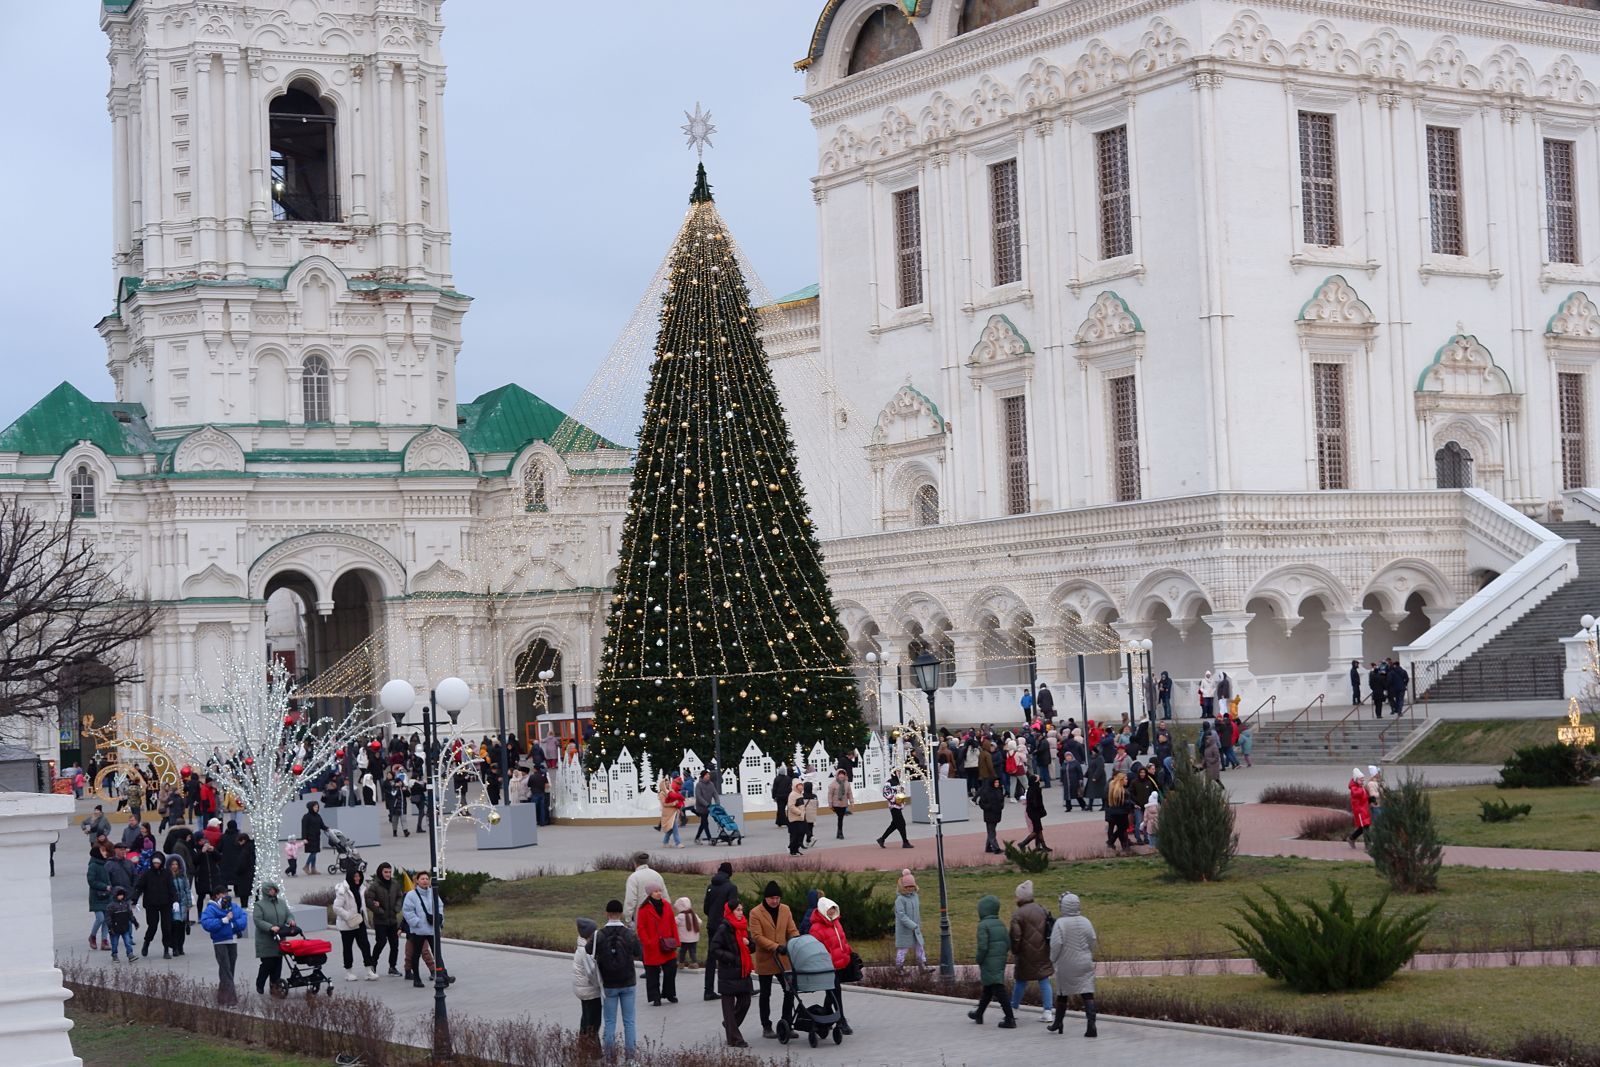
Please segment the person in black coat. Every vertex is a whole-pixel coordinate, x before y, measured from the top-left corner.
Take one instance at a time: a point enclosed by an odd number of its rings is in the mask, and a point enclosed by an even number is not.
[[[1409,680],[1409,676],[1397,659],[1391,659],[1386,677],[1389,702],[1393,715],[1397,717],[1403,714]]]
[[[1053,694],[1049,688],[1047,683],[1041,682],[1038,687],[1035,699],[1035,707],[1036,717],[1041,719],[1048,724],[1054,719],[1054,701]]]
[[[221,837],[218,847],[218,873],[220,877],[220,884],[231,886],[234,881],[238,863],[238,840],[240,833],[236,819],[229,819]],[[247,906],[241,901],[241,906]]]
[[[1061,747],[1061,778],[1065,808],[1068,813],[1072,812],[1074,801],[1080,809],[1087,810],[1087,804],[1084,798],[1084,765],[1072,748],[1064,744]]]
[[[1373,706],[1375,718],[1382,718],[1382,710],[1387,694],[1386,676],[1387,672],[1385,664],[1372,665],[1368,675],[1368,686]]]
[[[1086,764],[1085,777],[1085,796],[1087,803],[1085,810],[1092,811],[1095,800],[1100,800],[1102,811],[1105,807],[1107,780],[1105,762],[1098,748],[1090,756]]]
[[[322,840],[327,828],[320,811],[319,803],[311,800],[307,805],[307,811],[301,818],[300,835],[305,843],[306,874],[318,874],[316,867],[317,857],[321,849]]]
[[[771,796],[776,805],[775,826],[788,826],[787,805],[792,789],[793,778],[786,764],[781,764],[776,772],[771,789]]]
[[[704,933],[708,940],[714,937],[723,920],[725,907],[740,903],[738,890],[731,880],[733,869],[731,863],[722,862],[709,884],[704,897],[702,913],[705,918]],[[704,999],[708,1001],[720,999],[715,988],[717,968],[708,965],[705,969],[704,990]]]
[[[1003,853],[997,838],[997,828],[1005,809],[1006,797],[999,778],[995,777],[981,784],[977,803],[982,812],[987,835],[985,849],[986,853]]]
[[[151,943],[163,927],[163,919],[169,912],[174,899],[173,887],[164,856],[157,852],[152,858],[152,866],[139,876],[136,886],[137,897],[143,905],[145,913],[145,930],[141,951],[141,956],[148,956]],[[164,951],[164,958],[170,958],[170,951]]]
[[[1362,704],[1362,673],[1359,661],[1352,659],[1349,674],[1352,696],[1352,706],[1358,706]]]
[[[249,909],[248,901],[253,886],[257,863],[257,854],[255,842],[248,833],[237,833],[236,858],[232,883],[239,906]]]

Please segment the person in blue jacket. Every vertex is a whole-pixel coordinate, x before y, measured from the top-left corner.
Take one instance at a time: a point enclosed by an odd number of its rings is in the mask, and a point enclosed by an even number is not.
[[[203,929],[209,933],[218,965],[219,983],[217,1002],[223,1006],[237,1003],[234,976],[237,959],[237,939],[247,930],[249,923],[248,915],[232,898],[231,892],[226,887],[218,887],[202,911],[199,922]]]

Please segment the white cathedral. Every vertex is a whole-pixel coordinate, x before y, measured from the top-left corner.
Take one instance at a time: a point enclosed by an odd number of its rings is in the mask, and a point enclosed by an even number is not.
[[[1188,692],[1205,668],[1228,670],[1253,704],[1346,700],[1348,662],[1399,654],[1429,679],[1472,660],[1576,579],[1584,528],[1600,515],[1588,414],[1600,398],[1600,88],[1600,3],[1515,0],[826,0],[799,66],[817,140],[819,284],[763,308],[769,350],[790,411],[840,613],[865,678],[932,648],[948,662],[941,710],[965,721],[1008,716],[1030,678],[1046,679],[1103,712],[1125,706],[1124,660],[1079,654],[1091,622],[1154,644],[1150,661]],[[270,646],[308,678],[355,672],[354,688],[458,672],[475,687],[470,725],[493,723],[493,689],[554,673],[536,702],[521,688],[509,712],[518,730],[588,702],[629,480],[629,456],[514,383],[468,401],[454,391],[465,297],[451,274],[440,0],[101,0],[110,45],[116,303],[100,323],[114,400],[64,383],[0,433],[0,493],[72,513],[128,578],[170,608],[139,653],[146,680],[75,711],[144,710],[194,698],[189,678]],[[77,714],[64,708],[59,746],[76,746]]]

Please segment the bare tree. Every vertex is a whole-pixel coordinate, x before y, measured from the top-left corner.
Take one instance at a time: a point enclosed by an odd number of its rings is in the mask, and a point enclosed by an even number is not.
[[[125,587],[70,516],[64,520],[46,519],[12,498],[0,497],[0,718],[53,715],[59,706],[71,703],[91,689],[142,680],[134,654],[136,642],[152,633],[158,610],[152,602]]]

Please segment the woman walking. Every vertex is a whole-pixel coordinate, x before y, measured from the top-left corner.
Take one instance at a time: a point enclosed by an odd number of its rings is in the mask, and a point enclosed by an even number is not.
[[[890,821],[888,826],[877,840],[878,847],[884,848],[886,839],[897,832],[901,836],[903,848],[913,848],[909,841],[904,813],[905,795],[902,790],[898,771],[890,774],[888,782],[882,787],[882,794],[889,807]]]
[[[750,948],[748,924],[742,903],[737,902],[725,906],[723,919],[712,939],[707,963],[716,966],[726,1041],[728,1047],[745,1048],[748,1044],[739,1029],[749,1010],[751,998],[751,975],[754,965]]]
[[[683,848],[679,827],[682,812],[685,805],[685,799],[677,779],[663,776],[657,784],[657,790],[660,806],[660,817],[659,828],[663,834],[662,846],[672,843],[678,848]]]
[[[1051,977],[1053,973],[1049,948],[1049,918],[1043,907],[1035,902],[1033,882],[1027,879],[1015,889],[1016,907],[1009,925],[1010,942],[1015,961],[1011,1006],[1014,1012],[1019,1008],[1028,983],[1037,981],[1043,1007],[1043,1022],[1053,1022]]]
[[[361,977],[354,968],[352,947],[360,946],[362,966],[366,971],[365,977],[370,981],[378,980],[375,955],[370,942],[364,908],[364,874],[360,871],[350,871],[336,888],[332,907],[342,943],[343,959],[347,981],[357,981]]]
[[[1086,760],[1085,781],[1084,791],[1087,802],[1084,810],[1093,811],[1095,800],[1100,801],[1102,811],[1105,805],[1107,775],[1104,758],[1098,749],[1091,746]]]
[[[635,928],[641,944],[645,975],[646,998],[650,1005],[659,1007],[663,1000],[674,1004],[678,1002],[675,984],[679,943],[676,913],[666,900],[664,886],[657,881],[647,887],[646,898],[640,905],[635,917]]]
[[[1365,833],[1371,824],[1370,800],[1363,774],[1359,768],[1353,768],[1351,779],[1348,786],[1354,829],[1347,839],[1352,848],[1358,847],[1357,842]]]
[[[1219,784],[1222,771],[1222,763],[1219,740],[1211,722],[1202,723],[1201,752],[1205,777],[1210,782]]]
[[[167,860],[168,877],[171,887],[172,902],[163,916],[162,931],[164,958],[183,957],[188,924],[187,915],[192,902],[191,886],[180,857],[170,856]]]
[[[1055,1018],[1048,1031],[1055,1033],[1064,1033],[1064,1018],[1070,996],[1078,996],[1082,998],[1087,1025],[1084,1037],[1096,1038],[1095,976],[1094,951],[1097,945],[1096,933],[1090,921],[1082,915],[1080,899],[1069,891],[1061,895],[1058,902],[1058,916],[1050,931],[1050,956],[1055,978]]]
[[[844,972],[851,967],[854,954],[842,925],[839,906],[832,899],[819,896],[816,903],[807,932],[827,949],[837,977],[842,982]],[[842,984],[836,982],[835,989],[828,994],[827,1001],[840,1015],[839,1030],[847,1036],[854,1032],[844,1016],[842,1005]]]
[[[1018,849],[1025,849],[1031,844],[1035,851],[1044,852],[1052,851],[1044,840],[1042,820],[1046,812],[1040,780],[1037,775],[1030,774],[1025,797],[1024,812],[1030,832],[1018,845]]]
[[[1107,827],[1106,848],[1111,848],[1115,845],[1125,852],[1131,847],[1128,836],[1128,829],[1133,807],[1129,793],[1127,776],[1119,771],[1113,777],[1109,786],[1104,816]]]
[[[789,835],[789,855],[796,857],[801,856],[801,848],[806,835],[806,803],[804,795],[804,783],[797,778],[791,785],[791,790],[785,810]]]
[[[844,840],[843,828],[845,817],[850,814],[854,803],[853,787],[850,781],[849,773],[841,768],[830,783],[827,797],[829,805],[837,819],[836,839]]]
[[[89,945],[92,950],[103,950],[111,947],[107,930],[106,909],[112,900],[109,849],[91,848],[87,871],[87,881],[89,892],[89,909],[94,916],[89,937]]]
[[[374,968],[385,947],[389,948],[387,975],[399,976],[401,972],[396,967],[399,943],[398,936],[404,892],[401,883],[395,878],[393,865],[387,861],[379,864],[374,879],[366,885],[365,902],[372,916],[374,939],[371,959]]]
[[[909,868],[902,870],[894,905],[895,939],[895,963],[897,967],[902,967],[909,952],[914,948],[919,966],[927,966],[924,938],[921,924],[920,901],[917,884]]]
[[[281,898],[279,888],[275,883],[269,882],[264,885],[251,912],[251,921],[254,927],[253,942],[258,965],[255,987],[258,994],[264,994],[270,988],[276,996],[284,996],[287,992],[280,989],[283,960],[277,936],[292,923],[292,913],[287,901]]]
[[[986,831],[985,853],[1000,854],[1004,851],[998,842],[997,833],[998,825],[1004,813],[1006,800],[1000,780],[996,777],[985,781],[980,788],[978,796],[978,806],[982,812]]]
[[[149,868],[140,875],[136,883],[137,894],[145,909],[145,931],[139,955],[145,957],[149,955],[150,945],[163,929],[163,920],[169,917],[172,903],[172,888],[169,869],[164,857],[157,855]],[[170,958],[170,949],[164,951],[164,958]]]
[[[1016,1028],[1014,1013],[1005,988],[1005,975],[1010,946],[1009,934],[1005,925],[999,918],[999,899],[992,894],[981,897],[977,906],[978,916],[976,960],[979,970],[982,992],[977,1007],[968,1013],[969,1018],[982,1026],[984,1013],[991,1003],[998,1003],[1005,1015],[998,1027],[1009,1029]]]

